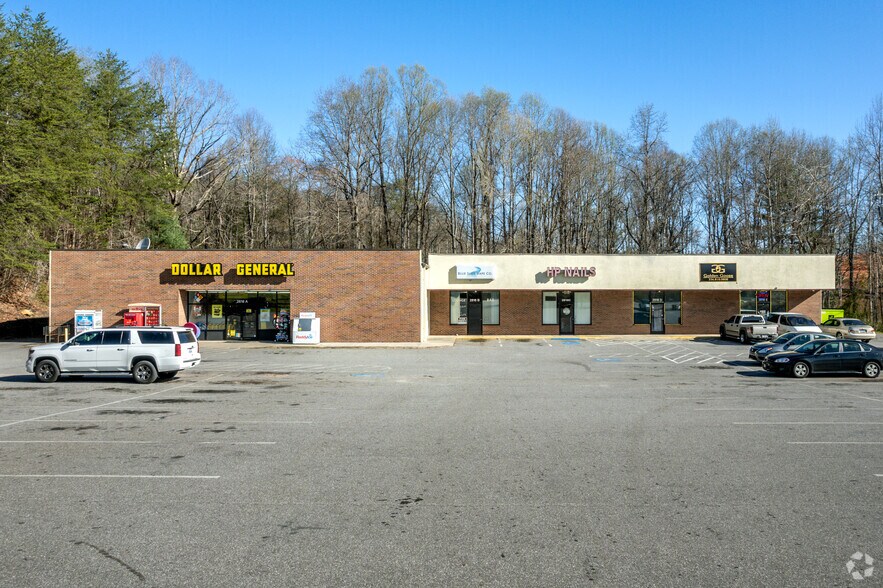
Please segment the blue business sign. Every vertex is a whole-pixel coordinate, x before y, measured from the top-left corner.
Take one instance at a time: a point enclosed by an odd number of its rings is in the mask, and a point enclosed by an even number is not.
[[[496,266],[492,264],[471,264],[467,265],[456,265],[456,279],[461,280],[492,280],[496,278]]]

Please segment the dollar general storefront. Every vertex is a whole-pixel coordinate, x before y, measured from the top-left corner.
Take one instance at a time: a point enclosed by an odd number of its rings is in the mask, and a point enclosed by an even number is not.
[[[179,326],[191,321],[200,327],[200,339],[274,340],[289,317],[296,317],[302,312],[313,313],[322,320],[322,340],[330,342],[412,342],[422,340],[421,324],[425,323],[421,297],[422,270],[419,251],[362,251],[122,250],[76,251],[58,250],[50,254],[50,329],[71,325],[76,309],[94,309],[102,312],[103,326],[122,325],[128,320],[141,320],[134,311],[147,305],[159,310],[158,323]]]
[[[735,313],[800,312],[817,321],[821,320],[822,290],[835,288],[834,255],[429,255],[426,281],[430,335],[570,335],[615,334],[716,334],[722,321]]]

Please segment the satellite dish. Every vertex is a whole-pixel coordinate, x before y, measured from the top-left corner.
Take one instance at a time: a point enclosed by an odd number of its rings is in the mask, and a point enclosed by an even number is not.
[[[150,245],[150,239],[146,237],[142,239],[141,239],[135,247],[135,249],[149,249]]]

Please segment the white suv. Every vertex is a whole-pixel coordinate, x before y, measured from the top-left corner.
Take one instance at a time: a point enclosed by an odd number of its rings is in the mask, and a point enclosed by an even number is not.
[[[36,346],[31,348],[25,365],[27,372],[33,373],[38,381],[48,383],[56,381],[61,374],[116,373],[131,373],[136,383],[149,384],[160,378],[170,378],[175,376],[179,370],[195,367],[201,360],[198,343],[192,331],[177,327],[127,327],[89,330],[74,337],[65,343]]]
[[[811,318],[799,313],[772,313],[767,317],[767,321],[777,325],[777,333],[780,335],[789,332],[799,332],[822,333],[821,329]]]

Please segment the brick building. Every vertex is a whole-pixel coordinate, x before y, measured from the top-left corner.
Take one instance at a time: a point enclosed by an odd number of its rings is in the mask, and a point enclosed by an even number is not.
[[[417,342],[429,335],[474,335],[714,334],[723,319],[737,313],[800,312],[816,320],[821,318],[822,290],[834,288],[835,256],[821,255],[429,255],[427,264],[421,264],[420,251],[137,250],[57,251],[50,253],[50,327],[72,324],[75,309],[101,310],[105,327],[122,323],[131,304],[159,305],[164,325],[198,324],[203,339],[274,340],[280,315],[310,312],[321,319],[321,340],[329,342]]]
[[[735,313],[800,312],[817,321],[821,320],[822,290],[834,287],[834,255],[506,255],[429,255],[427,283],[430,335],[492,335],[703,334],[716,333],[722,321]]]
[[[283,310],[295,317],[301,312],[314,312],[321,320],[322,341],[345,342],[412,342],[421,340],[422,309],[420,252],[412,251],[108,250],[93,251],[58,250],[50,253],[50,328],[72,323],[75,309],[102,310],[104,326],[121,325],[129,305],[141,303],[160,304],[163,324],[176,325],[192,322],[200,326],[202,339],[273,340],[277,332],[276,319]]]

